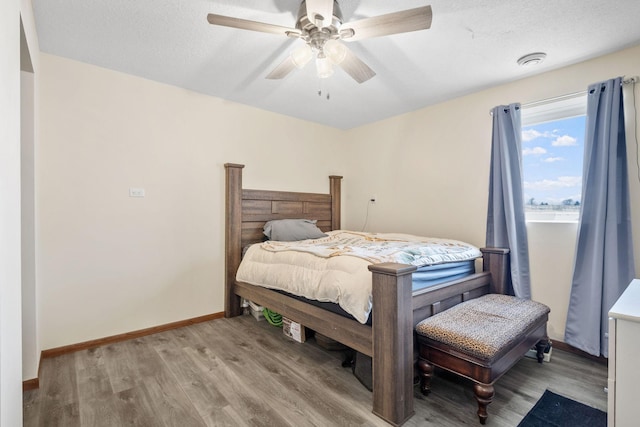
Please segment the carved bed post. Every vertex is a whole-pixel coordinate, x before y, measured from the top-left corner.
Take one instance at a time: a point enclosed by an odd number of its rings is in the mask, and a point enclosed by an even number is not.
[[[228,163],[224,165],[225,167],[226,177],[225,212],[226,216],[225,237],[225,317],[233,317],[242,314],[240,299],[234,292],[234,286],[236,273],[241,260],[242,244],[242,173],[244,165]]]
[[[491,273],[490,293],[494,293],[508,295],[513,295],[513,291],[511,281],[511,274],[509,258],[509,254],[510,250],[505,248],[480,248],[483,255],[483,271],[487,271]]]
[[[372,264],[368,268],[372,272],[373,318],[373,413],[394,425],[400,425],[414,414],[413,403],[413,320],[412,297],[412,273],[417,267],[404,264],[389,263]]]
[[[341,227],[341,184],[342,176],[330,175],[330,194],[332,199],[331,206],[331,230],[339,230]]]

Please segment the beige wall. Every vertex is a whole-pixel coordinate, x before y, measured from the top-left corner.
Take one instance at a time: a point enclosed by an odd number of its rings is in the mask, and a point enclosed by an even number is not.
[[[224,239],[224,162],[245,163],[244,185],[250,188],[280,188],[295,191],[328,192],[330,175],[344,172],[341,156],[331,155],[339,151],[341,131],[50,55],[41,54],[40,117],[37,171],[37,264],[40,293],[39,328],[43,350],[223,311]],[[143,198],[128,197],[129,187],[144,187],[147,196]]]
[[[345,203],[346,218],[345,227],[361,230],[366,216],[367,201],[373,193],[379,198],[376,204],[369,206],[367,230],[384,231],[400,231],[462,239],[483,246],[485,241],[491,125],[490,109],[497,105],[515,102],[525,103],[584,90],[591,83],[622,75],[640,76],[640,45],[632,48],[596,59],[466,96],[414,112],[346,132],[346,156],[350,161],[344,174],[350,179]],[[553,339],[563,339],[570,288],[575,247],[576,224],[554,224],[537,223],[528,225],[533,297],[552,308],[548,332]],[[636,264],[640,269],[640,189],[634,157],[630,159],[633,214],[635,221],[635,250]],[[629,155],[636,156],[636,147],[633,135],[632,117],[628,117]],[[640,85],[636,85],[636,97],[640,100]]]

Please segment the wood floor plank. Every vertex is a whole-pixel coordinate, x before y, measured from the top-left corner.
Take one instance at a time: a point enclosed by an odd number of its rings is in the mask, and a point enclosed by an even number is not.
[[[245,419],[246,415],[241,412],[237,412],[230,404],[220,410],[203,418],[208,427],[250,427],[250,422]]]
[[[81,426],[81,423],[79,415],[79,405],[77,401],[72,403],[64,404],[57,404],[59,403],[44,406],[43,412],[41,413],[40,420],[40,425],[49,426],[59,426],[72,427]]]
[[[284,336],[281,330],[246,315],[231,319],[218,319],[99,348],[43,360],[39,389],[24,393],[24,426],[33,426],[179,426],[388,426],[371,412],[372,396],[347,369],[341,366],[342,353],[328,351],[318,346],[312,338],[305,343],[297,343]],[[606,411],[606,395],[603,391],[607,377],[607,365],[554,349],[551,362],[541,365],[532,359],[522,359],[495,384],[496,396],[488,409],[490,426],[511,427],[516,426],[547,389]],[[436,371],[430,396],[421,396],[417,386],[414,390],[415,415],[406,423],[406,427],[478,425],[477,409],[470,382],[445,372]]]
[[[107,395],[101,394],[99,398],[88,395],[79,402],[80,421],[80,425],[87,426],[104,427],[109,426],[124,425],[125,423],[129,425],[140,425],[140,423],[135,421],[139,418],[129,411],[124,410],[117,402],[117,395],[113,394]]]
[[[75,354],[67,354],[56,358],[43,361],[41,372],[42,378],[38,395],[40,415],[36,418],[41,425],[56,425],[73,427],[81,425],[79,413],[79,408],[77,384],[77,378],[75,368]]]
[[[47,359],[43,362],[42,373],[43,378],[40,382],[40,391],[51,401],[62,405],[78,401],[77,380],[75,365],[76,353],[64,355],[56,358]]]
[[[149,401],[153,403],[154,411],[156,418],[162,419],[163,425],[169,427],[175,426],[192,427],[204,427],[205,423],[196,410],[190,399],[178,385],[176,381],[164,381],[169,376],[159,376],[146,379],[145,384],[149,397]]]
[[[35,426],[40,425],[40,406],[41,402],[40,395],[40,389],[34,389],[23,392],[23,426]]]
[[[128,357],[127,347],[121,344],[125,343],[116,343],[103,347],[104,359],[105,367],[113,392],[116,393],[130,389],[136,386],[138,382],[138,367],[132,364]]]
[[[119,417],[120,412],[114,402],[115,397],[102,355],[104,347],[85,350],[76,353],[75,363],[77,379],[79,411],[81,425],[102,426],[113,425],[117,425],[123,420]]]
[[[82,401],[84,397],[88,396],[91,398],[111,396],[114,392],[111,384],[106,366],[102,355],[104,348],[96,348],[77,352],[75,358],[79,400]]]
[[[193,359],[189,354],[193,352],[204,351],[205,348],[200,346],[197,350],[191,346],[181,346],[178,341],[169,339],[163,342],[154,343],[154,347],[168,368],[175,377],[179,385],[193,403],[194,406],[203,419],[209,418],[214,414],[228,406],[229,404],[225,394],[220,391],[216,385],[216,382],[203,376],[201,368]],[[172,337],[172,334],[167,334],[168,337]]]
[[[144,384],[140,380],[140,383],[131,388],[116,393],[111,400],[114,407],[115,417],[120,420],[118,425],[145,426],[160,426],[164,425],[161,418],[158,417],[158,403],[151,400]],[[92,424],[86,424],[87,427]]]

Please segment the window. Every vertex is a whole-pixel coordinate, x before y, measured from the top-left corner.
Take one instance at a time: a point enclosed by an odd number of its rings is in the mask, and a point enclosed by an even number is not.
[[[578,220],[581,202],[584,147],[584,137],[586,114],[586,93],[578,96],[569,96],[527,105],[522,107],[522,132],[523,186],[525,209],[526,221],[557,222],[570,222]]]

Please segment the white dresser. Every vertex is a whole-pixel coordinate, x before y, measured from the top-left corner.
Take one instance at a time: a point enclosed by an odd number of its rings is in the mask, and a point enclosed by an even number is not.
[[[609,312],[609,350],[608,373],[608,427],[639,426],[640,401],[640,280],[634,279]]]

